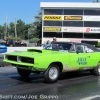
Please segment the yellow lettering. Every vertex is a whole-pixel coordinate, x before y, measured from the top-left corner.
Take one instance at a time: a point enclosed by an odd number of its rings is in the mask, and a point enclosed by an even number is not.
[[[45,27],[44,30],[45,31],[61,31],[61,28],[54,28],[48,27],[50,28]]]
[[[80,16],[65,16],[65,20],[82,20],[82,17]]]
[[[43,19],[46,20],[62,20],[62,16],[44,16]]]

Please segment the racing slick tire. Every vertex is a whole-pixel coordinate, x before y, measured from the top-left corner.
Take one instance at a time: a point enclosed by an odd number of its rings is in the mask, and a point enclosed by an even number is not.
[[[28,77],[30,75],[31,71],[29,70],[28,70],[17,68],[17,71],[20,76],[24,77]]]
[[[98,67],[95,67],[92,71],[91,69],[91,73],[96,75],[100,76],[100,61],[97,66]]]
[[[59,76],[60,71],[59,66],[55,64],[51,64],[47,70],[46,71],[45,73],[44,71],[44,77],[46,81],[46,82],[51,83],[53,83],[57,81]]]

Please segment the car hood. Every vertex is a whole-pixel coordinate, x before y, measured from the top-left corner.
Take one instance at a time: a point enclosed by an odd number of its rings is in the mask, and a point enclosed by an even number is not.
[[[27,51],[17,51],[10,53],[5,53],[8,55],[14,55],[21,56],[34,57],[41,56],[54,54],[58,54],[63,52],[64,53],[63,51],[58,51],[50,50],[46,50],[32,49],[27,49]]]

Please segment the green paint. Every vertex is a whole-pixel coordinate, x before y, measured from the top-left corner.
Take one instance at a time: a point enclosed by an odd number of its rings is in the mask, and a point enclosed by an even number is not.
[[[88,68],[91,68],[93,65],[95,68],[100,60],[100,52],[88,53],[82,53],[76,54],[78,53],[63,52],[63,53],[59,51],[45,50],[38,50],[34,49],[30,50],[28,48],[28,51],[23,51],[17,52],[7,53],[4,55],[4,59],[3,61],[7,63],[14,64],[16,64],[16,67],[20,67],[21,69],[20,65],[28,66],[26,67],[22,67],[25,69],[29,69],[33,71],[46,71],[50,64],[54,62],[58,62],[62,64],[63,68],[62,71],[65,71],[65,67],[64,69],[65,64],[68,64],[65,66],[69,66],[66,68],[66,71],[70,70],[69,71],[72,69],[72,70],[76,70],[84,68],[88,66]],[[5,57],[8,55],[20,56],[34,58],[34,62],[32,63],[19,62],[15,61],[9,60]],[[87,57],[90,56],[89,58]]]

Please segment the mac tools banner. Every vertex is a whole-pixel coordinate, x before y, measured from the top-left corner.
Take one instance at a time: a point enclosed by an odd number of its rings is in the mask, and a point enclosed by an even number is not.
[[[62,31],[65,32],[83,32],[83,27],[62,27]]]

